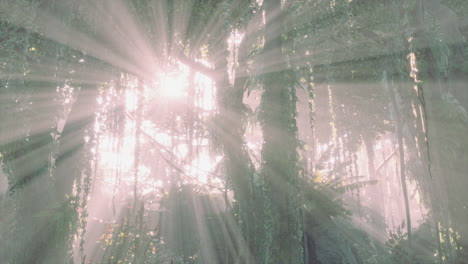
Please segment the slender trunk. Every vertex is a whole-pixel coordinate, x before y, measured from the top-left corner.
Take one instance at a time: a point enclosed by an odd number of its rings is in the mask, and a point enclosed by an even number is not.
[[[388,92],[390,97],[393,110],[395,115],[395,119],[396,133],[399,151],[399,167],[402,189],[404,200],[406,216],[407,224],[407,231],[408,241],[412,242],[411,241],[412,236],[411,227],[411,217],[409,205],[409,200],[406,179],[405,154],[404,148],[403,129],[403,122],[401,114],[401,109],[397,102],[398,92],[395,87],[389,87],[386,75],[386,72],[384,72],[383,84]]]
[[[382,193],[383,189],[380,180],[377,175],[378,175],[375,168],[375,161],[374,140],[368,135],[363,137],[363,139],[368,159],[368,167],[369,179],[378,181],[376,185],[369,187],[370,195],[370,201],[372,209],[374,209],[371,218],[373,223],[375,227],[381,230],[385,228],[384,220],[379,220],[382,219],[380,216],[384,216],[383,199]]]
[[[367,154],[368,158],[368,168],[369,178],[373,180],[376,179],[375,162],[375,154],[374,150],[373,141],[370,137],[366,136],[362,138],[363,139]]]
[[[253,186],[253,182],[254,168],[245,145],[244,138],[244,129],[246,120],[245,111],[247,106],[243,103],[244,89],[248,78],[245,73],[240,72],[236,74],[233,90],[231,96],[232,104],[227,109],[235,120],[231,136],[232,144],[226,153],[230,163],[229,165],[233,181],[238,191],[238,196],[242,213],[244,238],[247,243],[249,252],[244,252],[246,263],[255,262],[254,257],[258,248],[256,234],[258,223],[255,216],[255,205],[257,200],[255,194],[255,186]],[[245,71],[247,66],[247,40],[244,40],[240,47],[238,52],[239,60],[239,69]]]
[[[354,152],[352,156],[353,165],[354,171],[353,183],[359,181],[356,179],[359,175],[359,167],[357,161],[358,161],[358,157],[356,152]],[[361,222],[362,219],[361,200],[360,193],[360,188],[358,188],[357,191],[357,199],[358,215]]]
[[[404,198],[405,208],[407,223],[407,229],[408,241],[411,242],[412,235],[411,228],[411,218],[409,204],[408,192],[407,188],[406,179],[406,174],[404,150],[404,145],[403,138],[401,130],[401,128],[397,128],[398,132],[397,131],[398,144],[400,156],[400,173],[402,188]]]
[[[427,173],[429,177],[429,194],[431,198],[432,216],[435,227],[435,233],[438,251],[438,257],[439,263],[443,263],[443,258],[448,258],[447,253],[442,250],[441,226],[449,223],[443,221],[450,216],[444,208],[448,208],[448,196],[446,186],[448,182],[446,178],[447,174],[442,172],[440,150],[442,146],[440,138],[444,138],[438,132],[448,129],[445,127],[439,131],[438,126],[438,121],[435,114],[438,112],[433,110],[433,103],[437,102],[441,97],[440,74],[437,68],[436,58],[431,46],[416,47],[416,45],[410,42],[410,52],[414,52],[414,67],[411,68],[414,82],[417,88],[418,104],[419,108],[418,123],[421,133],[418,139],[421,155],[421,160],[424,167],[427,167]],[[432,8],[440,6],[439,2],[418,0],[416,8],[416,18],[415,23],[418,30],[413,34],[414,38],[422,43],[431,43],[431,34],[427,26],[429,21],[437,21],[437,18],[430,14]],[[444,17],[444,21],[452,18],[456,19],[456,14]],[[425,65],[426,69],[421,71],[417,68],[421,65]],[[435,148],[438,151],[430,151]],[[418,81],[423,79],[424,83]]]
[[[99,91],[94,87],[82,87],[78,93],[77,98],[71,110],[59,139],[60,145],[56,162],[56,185],[55,183],[57,198],[63,200],[66,196],[71,194],[74,182],[81,174],[80,168],[81,168],[79,159],[84,147],[86,143],[85,137],[87,134],[87,129],[89,129],[94,121],[97,106],[96,99]]]
[[[140,150],[141,146],[140,141],[142,121],[143,105],[143,80],[138,80],[138,85],[135,91],[137,100],[136,116],[135,127],[135,135],[134,158],[133,168],[134,176],[134,207],[135,213],[137,209],[138,197],[138,179],[139,175],[140,155]]]

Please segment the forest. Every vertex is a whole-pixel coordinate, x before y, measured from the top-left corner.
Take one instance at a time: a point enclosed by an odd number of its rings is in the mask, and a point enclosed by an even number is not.
[[[0,0],[0,264],[373,264],[468,264],[468,0]]]

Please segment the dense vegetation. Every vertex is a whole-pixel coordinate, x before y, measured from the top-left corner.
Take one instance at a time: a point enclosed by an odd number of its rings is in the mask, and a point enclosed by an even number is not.
[[[464,0],[235,0],[0,0],[0,263],[16,264],[75,263],[407,263],[468,263],[468,112],[468,2]]]

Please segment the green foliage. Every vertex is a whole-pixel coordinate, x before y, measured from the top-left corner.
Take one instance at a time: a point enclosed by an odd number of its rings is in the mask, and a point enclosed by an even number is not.
[[[143,218],[144,214],[144,204],[137,210],[130,208],[118,224],[106,224],[105,232],[100,237],[97,243],[103,250],[102,255],[97,259],[89,259],[90,263],[97,264],[127,264],[134,263],[138,264],[167,263],[182,263],[177,261],[178,260],[167,253],[166,246],[159,233],[158,227],[152,228],[145,223]]]
[[[414,240],[408,241],[407,234],[402,231],[405,227],[404,222],[399,226],[398,226],[394,232],[389,232],[390,239],[385,243],[395,263],[399,263],[408,264],[413,263],[418,264],[433,263],[437,263],[436,252],[430,232],[429,225],[427,222],[421,224],[417,230],[414,230],[413,239]]]
[[[315,184],[305,179],[301,179],[301,185],[303,190],[304,209],[306,213],[306,217],[307,221],[313,221],[317,223],[317,224],[323,221],[327,221],[340,216],[345,217],[350,215],[350,211],[346,209],[340,200],[337,200],[338,194],[336,190],[331,186],[326,184]]]

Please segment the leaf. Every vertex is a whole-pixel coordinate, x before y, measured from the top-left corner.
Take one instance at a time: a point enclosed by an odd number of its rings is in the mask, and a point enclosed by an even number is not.
[[[338,192],[342,192],[341,193],[347,192],[369,186],[370,185],[374,185],[378,183],[378,180],[367,180],[369,181],[364,181],[353,183],[336,188]]]
[[[319,171],[316,171],[314,174],[314,181],[318,183],[320,183],[324,181],[325,175]]]

